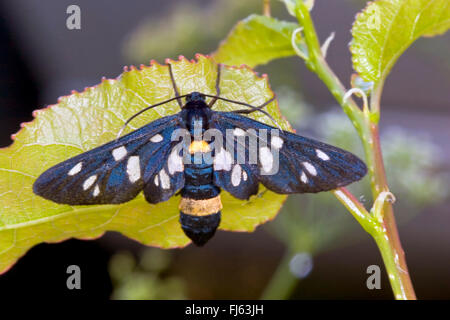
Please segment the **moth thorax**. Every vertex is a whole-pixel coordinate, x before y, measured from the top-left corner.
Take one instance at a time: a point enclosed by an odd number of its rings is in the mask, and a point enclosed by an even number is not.
[[[196,136],[200,135],[201,136],[203,132],[207,129],[208,117],[204,109],[192,109],[194,110],[189,110],[187,116],[187,127],[188,129],[191,133],[191,135]]]

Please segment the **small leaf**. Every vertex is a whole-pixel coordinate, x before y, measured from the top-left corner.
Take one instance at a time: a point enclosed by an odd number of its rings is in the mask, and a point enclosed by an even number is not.
[[[285,4],[286,8],[290,15],[296,17],[296,13],[295,12],[297,5],[300,1],[303,1],[304,3],[310,11],[312,10],[314,6],[315,0],[279,0]]]
[[[142,65],[140,71],[133,67],[114,80],[103,80],[101,84],[59,99],[58,104],[36,111],[34,120],[23,127],[14,137],[15,141],[11,146],[0,150],[0,272],[5,271],[32,246],[42,242],[58,242],[69,238],[90,239],[99,237],[106,231],[117,231],[143,244],[165,248],[183,247],[190,242],[182,231],[179,223],[178,196],[157,205],[147,203],[142,194],[128,203],[117,205],[72,206],[55,204],[33,194],[32,186],[36,178],[44,171],[55,164],[114,139],[126,119],[146,106],[171,98],[174,94],[167,66],[153,63],[148,67]],[[221,229],[235,231],[252,231],[260,224],[274,218],[286,197],[261,189],[260,194],[247,201],[239,201],[223,191],[222,196],[223,205]],[[266,78],[260,78],[249,68],[224,67],[222,71],[221,96],[256,105],[262,104],[273,96]],[[214,95],[217,66],[210,58],[198,55],[198,61],[189,61],[183,58],[172,63],[175,78],[181,94],[197,91]],[[148,111],[131,123],[134,127],[130,131],[161,117],[176,113],[180,110],[174,101]],[[290,130],[289,124],[280,116],[277,102],[267,105],[267,110],[285,130]],[[215,105],[216,110],[230,110],[240,107],[219,101]],[[250,117],[270,124],[265,115],[253,113]]]
[[[446,0],[380,0],[371,3],[358,15],[352,29],[353,39],[351,45],[352,58],[354,67],[363,79],[377,83],[384,80],[400,55],[420,36],[430,36],[444,33],[450,26],[450,2]]]
[[[299,28],[298,24],[289,22],[281,21],[271,17],[256,15],[251,15],[240,22],[235,26],[226,39],[222,42],[217,50],[213,54],[214,60],[230,65],[238,65],[245,64],[251,67],[267,63],[275,59],[295,55],[291,42],[291,36],[295,29]]]
[[[279,0],[284,3],[289,14],[295,17],[296,17],[295,10],[297,4],[297,0]]]
[[[367,96],[371,93],[373,86],[373,82],[367,82],[362,79],[358,74],[352,74],[351,79],[351,84],[352,88],[358,88],[362,90]],[[362,95],[356,92],[355,93],[359,98]]]

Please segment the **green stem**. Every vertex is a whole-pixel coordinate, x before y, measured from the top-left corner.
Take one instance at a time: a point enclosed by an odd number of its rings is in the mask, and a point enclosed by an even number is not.
[[[372,193],[375,200],[382,191],[389,191],[387,183],[383,160],[380,145],[378,129],[379,105],[382,88],[382,84],[375,88],[371,100],[371,109],[369,114],[363,113],[352,99],[344,100],[345,88],[329,67],[322,54],[319,41],[309,11],[302,1],[299,1],[296,10],[297,19],[302,27],[308,52],[307,66],[318,75],[341,105],[355,127],[363,143],[370,178]],[[416,299],[401,245],[395,221],[392,205],[388,203],[381,207],[383,212],[376,212],[376,217],[381,217],[380,221],[376,219],[365,210],[354,197],[340,189],[334,194],[354,216],[362,226],[375,240],[382,255],[394,294],[396,299]]]
[[[261,299],[265,300],[284,299],[288,299],[298,284],[299,279],[293,276],[290,271],[289,266],[290,261],[293,255],[292,250],[288,250],[284,255],[269,283],[266,287],[262,295]]]
[[[411,292],[412,287],[407,270],[401,264],[401,256],[399,249],[393,244],[400,243],[393,239],[393,235],[387,231],[389,230],[385,226],[385,221],[377,219],[377,214],[370,215],[364,207],[349,191],[344,188],[332,191],[338,199],[349,211],[366,231],[374,238],[381,253],[388,275],[396,299],[415,299],[414,291]],[[390,202],[384,202],[385,207],[391,207]],[[386,208],[382,208],[383,212],[386,212]]]
[[[360,224],[365,230],[366,232],[370,233],[378,227],[377,221],[373,219],[373,217],[369,214],[365,208],[346,188],[340,188],[332,191],[336,197],[346,208],[354,217]]]
[[[381,251],[389,276],[390,281],[397,299],[417,299],[414,290],[409,274],[404,252],[401,243],[395,219],[393,208],[391,203],[387,202],[382,211],[383,236],[373,235]],[[369,149],[373,151],[369,154],[373,167],[373,179],[371,179],[373,198],[377,199],[381,192],[389,191],[380,144],[378,122],[367,121],[370,128],[371,138],[371,144],[365,145],[365,149]],[[375,112],[379,115],[380,106],[379,106],[382,84],[374,88],[371,103],[371,112]],[[383,251],[381,245],[387,248]],[[394,257],[394,263],[392,263],[392,257]],[[390,268],[386,266],[389,264]]]
[[[411,284],[407,270],[404,270],[399,266],[400,258],[392,244],[392,238],[388,237],[387,229],[384,229],[384,232],[376,233],[371,236],[373,236],[380,251],[387,271],[390,283],[396,299],[401,300],[406,300],[417,299],[413,290],[411,292],[412,286],[408,289],[408,283]],[[406,275],[407,279],[403,276]]]

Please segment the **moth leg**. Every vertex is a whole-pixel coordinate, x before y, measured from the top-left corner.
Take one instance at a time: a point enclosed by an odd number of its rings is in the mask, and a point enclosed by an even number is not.
[[[212,107],[215,103],[220,95],[220,78],[221,74],[222,64],[218,64],[217,75],[215,87],[216,89],[216,96],[211,100],[209,104],[209,108],[213,108]]]
[[[175,79],[172,71],[172,67],[171,64],[168,64],[169,71],[171,80],[175,94],[176,99],[181,109],[182,109],[183,105],[182,102],[178,89],[176,85]]]

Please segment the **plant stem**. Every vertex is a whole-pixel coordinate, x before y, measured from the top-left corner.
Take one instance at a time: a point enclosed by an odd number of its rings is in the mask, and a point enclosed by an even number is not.
[[[401,300],[415,300],[416,298],[409,275],[407,270],[400,269],[400,256],[394,246],[392,238],[388,235],[386,227],[383,233],[377,233],[373,236],[380,251],[387,271],[389,280],[396,299]]]
[[[361,203],[345,188],[340,188],[332,191],[336,197],[347,209],[361,225],[365,230],[369,233],[377,227],[376,222]]]
[[[382,82],[374,91],[371,98],[371,114],[367,115],[362,112],[353,100],[344,101],[345,88],[329,67],[322,54],[316,32],[309,11],[302,1],[298,1],[296,12],[297,18],[303,29],[305,40],[308,50],[308,58],[305,65],[318,75],[341,105],[355,127],[363,143],[369,172],[372,192],[374,200],[384,191],[389,191],[384,166],[381,150],[378,129],[379,105],[382,88]],[[392,205],[386,202],[382,207],[382,212],[376,214],[377,217],[381,217],[381,222],[369,214],[349,192],[342,188],[334,192],[335,196],[339,199],[354,216],[366,231],[374,238],[383,258],[392,288],[396,299],[416,299],[401,245],[395,221]]]
[[[393,288],[396,299],[417,299],[414,290],[409,274],[404,252],[401,243],[395,219],[393,208],[391,203],[387,202],[384,206],[382,219],[384,235],[381,237],[378,235],[373,235],[382,254],[389,276],[390,283]],[[384,165],[380,143],[378,123],[370,122],[370,128],[372,145],[364,147],[371,150],[372,162],[374,166],[373,170],[374,172],[373,176],[372,191],[375,200],[382,191],[389,191]],[[371,99],[371,109],[379,113],[380,108],[379,104],[382,84],[381,87],[375,88]],[[392,257],[394,257],[394,263],[392,264]]]
[[[333,192],[340,202],[347,208],[366,231],[373,236],[381,253],[388,275],[392,287],[395,294],[395,299],[415,299],[414,291],[406,269],[403,269],[401,262],[403,251],[398,251],[402,249],[396,245],[401,243],[394,239],[395,235],[389,233],[385,225],[385,221],[378,221],[374,216],[369,214],[364,207],[349,191],[344,188],[340,188]],[[384,202],[385,207],[391,207],[391,204]],[[382,211],[387,212],[386,209]]]
[[[288,299],[291,295],[298,283],[298,279],[292,275],[289,269],[289,264],[291,259],[293,255],[292,250],[287,250],[277,268],[269,283],[266,287],[262,295],[261,299],[265,300],[282,299]]]

